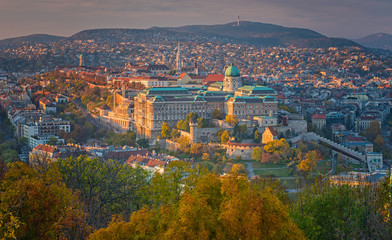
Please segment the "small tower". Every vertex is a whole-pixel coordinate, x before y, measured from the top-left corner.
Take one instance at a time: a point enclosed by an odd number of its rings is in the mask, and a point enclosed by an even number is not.
[[[80,67],[84,66],[84,59],[83,54],[80,54],[79,59],[79,65]]]
[[[176,67],[177,73],[181,73],[182,71],[182,60],[181,56],[180,43],[178,43],[177,51],[176,62]]]
[[[223,84],[223,91],[231,92],[235,92],[238,88],[242,86],[242,83],[240,79],[240,72],[238,68],[232,63],[226,70]]]
[[[237,26],[240,26],[240,16],[238,16],[237,19]]]
[[[191,119],[189,123],[190,131],[190,135],[191,137],[190,142],[193,143],[197,143],[198,135],[198,124],[196,120],[197,119]]]

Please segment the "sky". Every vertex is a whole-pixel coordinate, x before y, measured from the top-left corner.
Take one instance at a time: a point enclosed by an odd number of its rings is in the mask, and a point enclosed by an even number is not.
[[[21,36],[38,33],[42,33],[63,36],[70,36],[82,30],[100,28],[147,28],[155,26],[164,27],[205,24],[218,24],[234,22],[239,14],[241,20],[269,23],[290,27],[308,28],[330,37],[341,37],[353,39],[362,37],[370,34],[382,32],[392,34],[392,0],[0,0],[0,39]]]

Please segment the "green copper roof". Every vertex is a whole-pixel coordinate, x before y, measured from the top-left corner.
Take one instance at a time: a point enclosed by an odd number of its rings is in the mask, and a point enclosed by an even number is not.
[[[228,77],[238,77],[240,76],[240,72],[238,68],[232,63],[226,70],[225,72],[225,76]]]

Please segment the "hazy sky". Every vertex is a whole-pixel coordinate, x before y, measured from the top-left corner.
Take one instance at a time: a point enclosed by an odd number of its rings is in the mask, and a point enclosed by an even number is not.
[[[44,33],[57,35],[68,36],[82,30],[96,28],[148,28],[154,26],[176,26],[200,24],[214,24],[231,22],[235,21],[238,14],[244,20],[271,23],[285,26],[309,28],[330,37],[358,38],[369,34],[381,32],[392,34],[392,0],[235,0],[100,0],[0,0],[0,39],[37,33]]]

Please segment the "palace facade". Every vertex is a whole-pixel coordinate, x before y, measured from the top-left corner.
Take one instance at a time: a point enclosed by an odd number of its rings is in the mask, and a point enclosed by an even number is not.
[[[273,89],[261,86],[242,86],[240,79],[239,71],[236,66],[232,65],[226,70],[223,88],[217,91],[212,91],[201,89],[198,92],[191,89],[180,87],[156,87],[145,89],[134,98],[134,122],[137,133],[140,138],[156,139],[160,134],[162,123],[166,122],[172,126],[175,126],[179,120],[184,120],[189,113],[194,112],[206,119],[211,119],[214,109],[218,109],[225,115],[236,115],[240,120],[249,119],[259,116],[269,116],[272,114],[277,114],[277,101],[274,99],[277,94]]]

